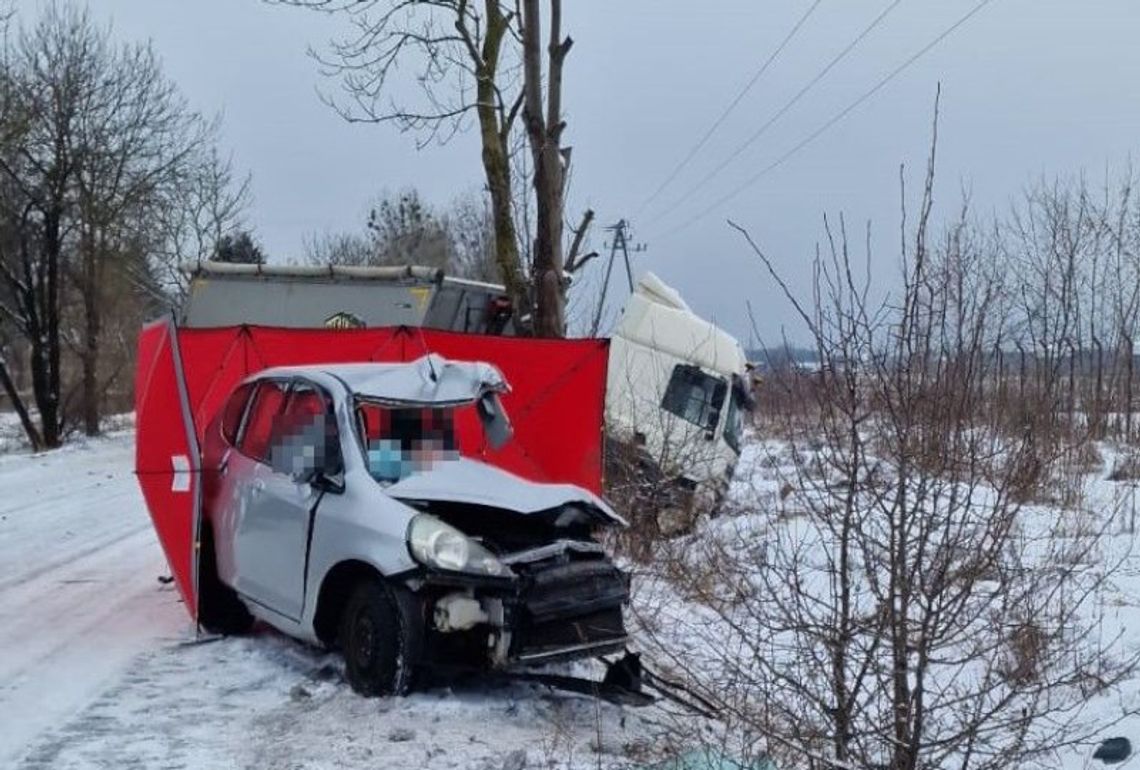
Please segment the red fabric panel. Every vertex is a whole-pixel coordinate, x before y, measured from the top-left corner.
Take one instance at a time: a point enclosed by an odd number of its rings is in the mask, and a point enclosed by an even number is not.
[[[164,320],[146,326],[139,336],[135,394],[138,429],[136,439],[136,474],[148,509],[177,586],[191,615],[196,617],[197,604],[193,576],[194,543],[196,524],[194,505],[194,490],[200,479],[192,470],[198,467],[198,458],[192,455],[180,401],[169,322]],[[176,461],[181,472],[174,472]]]
[[[284,329],[265,327],[225,327],[216,329],[179,329],[179,337],[195,424],[200,432],[208,424],[237,384],[247,376],[269,367],[369,361],[399,361],[402,347],[397,336],[398,329],[385,328],[352,330],[306,329]]]
[[[532,480],[577,484],[601,495],[604,402],[608,357],[608,339],[556,340],[480,336],[424,329],[424,340],[428,349],[448,359],[486,361],[498,366],[511,386],[511,393],[501,399],[514,425],[515,439],[499,452],[483,446],[477,454],[491,463]],[[464,428],[479,430],[474,418],[457,424],[465,454],[471,448],[464,436]]]
[[[602,471],[602,433],[608,340],[543,340],[484,336],[407,327],[342,330],[257,327],[231,327],[218,329],[179,329],[179,340],[196,427],[201,433],[239,381],[262,369],[276,366],[373,361],[410,361],[432,352],[454,360],[485,361],[499,366],[513,391],[502,399],[515,427],[515,439],[501,451],[490,450],[475,438],[482,431],[473,416],[464,415],[456,424],[462,451],[535,481],[575,483],[600,494]]]
[[[267,364],[260,360],[250,341],[249,336],[240,326],[217,329],[179,329],[179,343],[194,422],[199,435],[219,411],[238,383],[249,374],[266,368]]]
[[[255,388],[255,383],[247,383],[234,392],[225,403],[223,415],[220,426],[222,434],[229,443],[236,443],[237,435],[251,392]],[[206,452],[206,441],[202,442],[204,457],[209,455]]]
[[[180,329],[177,337],[194,433],[201,445],[204,433],[238,383],[249,375],[273,366],[374,361],[411,361],[430,351],[454,360],[485,361],[498,366],[513,389],[502,399],[515,427],[515,439],[499,452],[484,446],[474,410],[461,410],[455,423],[461,451],[532,480],[576,484],[601,494],[602,436],[608,340],[530,340],[404,328],[345,330],[232,327],[215,329]],[[136,470],[146,503],[178,587],[193,617],[197,608],[193,574],[194,541],[199,513],[195,508],[195,493],[200,483],[199,461],[183,417],[169,323],[165,321],[145,326],[138,340]],[[173,458],[188,458],[191,473],[174,473]]]

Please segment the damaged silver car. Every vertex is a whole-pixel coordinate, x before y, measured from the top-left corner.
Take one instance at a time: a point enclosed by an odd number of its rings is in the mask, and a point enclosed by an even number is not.
[[[211,632],[241,633],[257,618],[296,638],[344,650],[347,681],[362,695],[407,693],[417,670],[439,665],[494,670],[611,653],[626,645],[623,611],[629,595],[629,577],[614,565],[596,538],[600,529],[625,524],[603,499],[575,485],[534,483],[472,457],[470,441],[494,451],[511,439],[511,425],[498,396],[509,389],[499,370],[489,364],[450,361],[431,355],[408,364],[355,364],[269,369],[240,384],[207,431],[203,449],[204,510],[199,557],[200,622]]]

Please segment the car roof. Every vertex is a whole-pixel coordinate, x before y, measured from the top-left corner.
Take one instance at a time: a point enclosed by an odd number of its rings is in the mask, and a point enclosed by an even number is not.
[[[277,367],[259,372],[253,379],[280,377],[302,377],[318,380],[330,378],[340,382],[349,392],[360,398],[384,402],[446,405],[472,402],[487,392],[507,392],[510,388],[498,368],[486,362],[453,361],[430,353],[414,361],[402,363],[357,363],[317,364],[306,366]]]

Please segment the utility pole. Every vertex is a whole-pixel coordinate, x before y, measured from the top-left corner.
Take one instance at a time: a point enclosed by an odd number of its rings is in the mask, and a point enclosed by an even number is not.
[[[619,248],[621,252],[626,270],[629,293],[633,293],[634,288],[630,255],[630,251],[637,253],[647,251],[647,246],[643,243],[632,243],[631,226],[627,220],[621,219],[615,224],[604,228],[606,232],[612,233],[610,245],[610,252],[603,284],[590,334],[591,338],[596,336],[599,328],[614,264]]]

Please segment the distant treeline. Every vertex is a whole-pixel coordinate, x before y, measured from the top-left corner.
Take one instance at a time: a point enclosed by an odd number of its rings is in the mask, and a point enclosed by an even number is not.
[[[782,345],[768,348],[763,347],[746,350],[747,359],[761,370],[772,371],[777,371],[789,369],[798,366],[811,368],[818,365],[818,352],[811,348]]]

